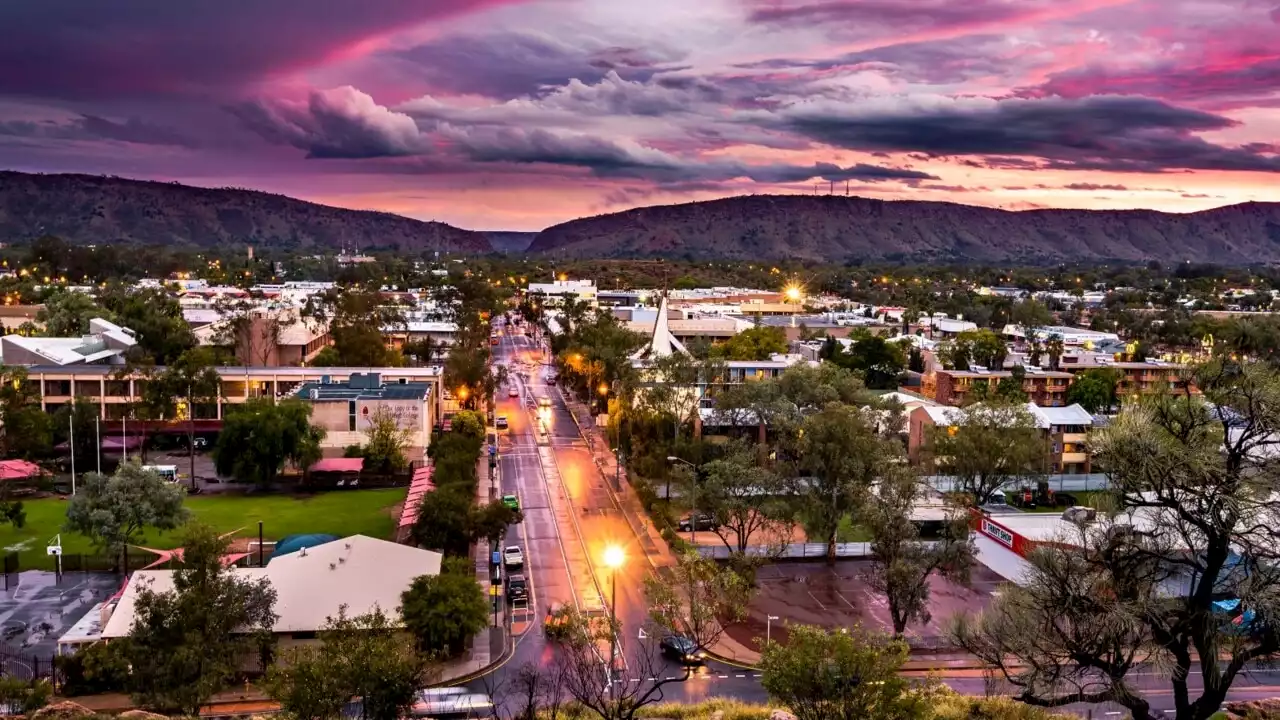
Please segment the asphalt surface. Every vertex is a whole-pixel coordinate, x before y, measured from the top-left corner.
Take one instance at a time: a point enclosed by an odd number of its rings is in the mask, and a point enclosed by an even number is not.
[[[576,602],[584,610],[615,608],[622,625],[622,656],[634,658],[638,634],[647,617],[642,582],[651,570],[634,534],[615,502],[556,387],[547,385],[542,353],[527,336],[503,333],[494,361],[507,366],[520,397],[501,393],[495,415],[506,415],[510,428],[500,442],[499,462],[501,493],[516,493],[521,501],[525,521],[509,530],[506,544],[520,544],[526,555],[525,573],[532,587],[530,607],[513,611],[517,636],[512,656],[489,675],[469,684],[476,692],[491,692],[499,706],[513,701],[503,693],[512,675],[527,662],[544,668],[554,661],[555,646],[544,638],[541,625],[549,606]],[[664,686],[665,700],[694,703],[711,697],[730,697],[749,702],[768,702],[757,673],[711,660],[684,681]],[[1249,700],[1280,696],[1280,669],[1257,669],[1237,680],[1228,699]],[[1167,675],[1150,668],[1130,675],[1158,712],[1173,714],[1173,700]],[[1010,691],[972,671],[941,679],[960,693],[974,695],[997,694]],[[1097,718],[1128,716],[1119,706],[1078,705],[1059,709]],[[604,549],[612,544],[625,548],[627,561],[615,576],[603,563]],[[619,671],[624,682],[648,682],[634,673],[634,659]],[[660,669],[668,677],[683,676],[683,668],[673,662]],[[539,398],[550,398],[550,412],[537,410]],[[1201,681],[1198,675],[1191,680],[1193,699]]]

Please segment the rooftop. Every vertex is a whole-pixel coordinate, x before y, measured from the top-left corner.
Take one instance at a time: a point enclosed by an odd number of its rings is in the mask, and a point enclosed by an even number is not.
[[[410,382],[384,383],[378,373],[353,373],[346,382],[306,382],[297,390],[297,397],[315,402],[342,401],[365,399],[394,400],[423,400],[430,394],[432,384],[423,382]]]

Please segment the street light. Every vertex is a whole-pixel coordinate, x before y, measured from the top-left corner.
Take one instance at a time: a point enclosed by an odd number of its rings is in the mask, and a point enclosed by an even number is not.
[[[694,464],[680,458],[673,456],[667,456],[666,460],[670,463],[681,463],[693,469],[696,474],[697,468]],[[671,493],[670,476],[668,475],[666,486],[666,499],[669,503],[671,499]]]
[[[696,527],[700,514],[698,507],[697,498],[700,490],[699,477],[700,466],[690,462],[674,456],[667,456],[668,462],[683,464],[691,469],[694,474],[694,483],[691,488],[692,496],[690,499],[691,510],[690,517],[690,530],[691,534],[690,543],[696,547]],[[670,502],[670,478],[668,475],[667,488],[667,498],[669,504]]]
[[[611,589],[610,610],[610,662],[608,672],[611,694],[613,683],[613,676],[616,664],[617,636],[618,632],[616,608],[616,574],[625,562],[625,551],[619,545],[611,545],[606,547],[603,556],[603,562],[610,570]]]
[[[775,620],[780,620],[779,616],[767,615],[766,634],[766,646],[771,642],[771,622]]]

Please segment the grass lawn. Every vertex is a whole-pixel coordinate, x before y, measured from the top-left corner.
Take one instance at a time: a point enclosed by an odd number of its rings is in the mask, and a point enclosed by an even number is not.
[[[356,534],[386,539],[392,538],[396,518],[391,515],[392,508],[406,497],[404,487],[324,493],[308,496],[282,495],[204,495],[187,498],[186,503],[194,518],[224,532],[235,531],[238,536],[256,537],[258,521],[264,522],[264,537],[269,540],[277,540],[287,535],[305,533],[330,533],[341,537]],[[9,525],[0,525],[0,550],[20,552],[20,569],[53,569],[53,564],[45,549],[49,540],[61,533],[64,553],[96,553],[88,539],[82,535],[62,532],[67,502],[59,497],[25,501],[27,519],[25,527],[19,530]],[[180,543],[181,531],[166,533],[151,531],[138,544],[159,549],[174,548]]]

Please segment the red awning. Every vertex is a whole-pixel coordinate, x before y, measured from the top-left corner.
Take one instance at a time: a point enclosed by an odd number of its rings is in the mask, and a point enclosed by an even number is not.
[[[361,472],[363,468],[364,458],[328,458],[318,461],[309,468],[309,472],[356,473]]]

